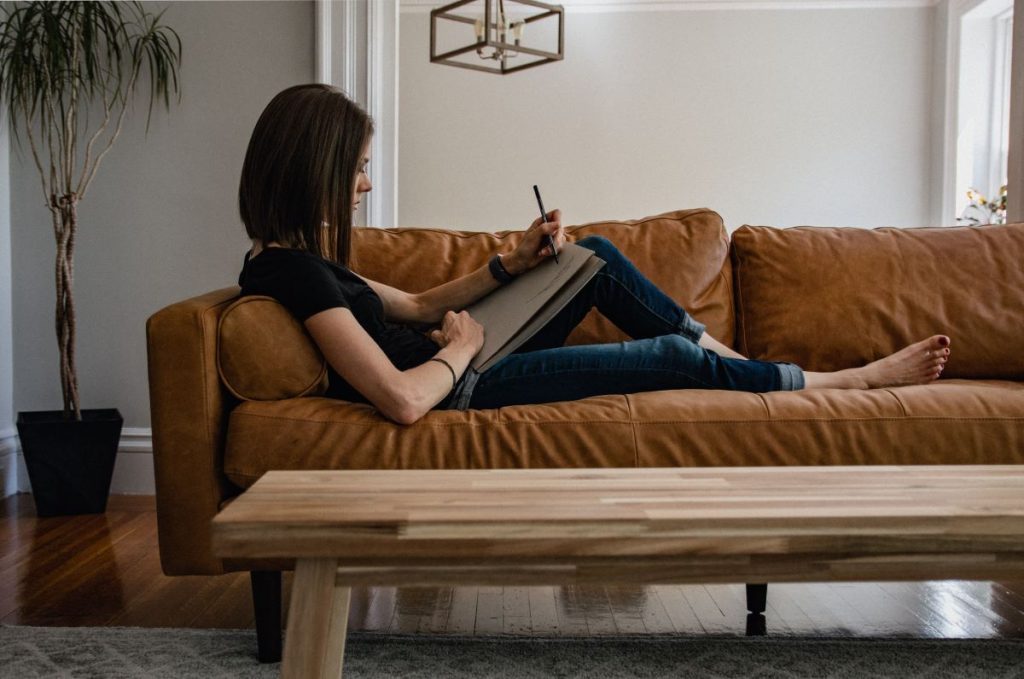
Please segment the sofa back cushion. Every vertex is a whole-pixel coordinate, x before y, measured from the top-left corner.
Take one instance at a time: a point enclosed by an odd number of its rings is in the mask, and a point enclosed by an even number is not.
[[[694,209],[670,212],[637,220],[597,222],[566,227],[567,240],[573,242],[590,235],[601,235],[612,241],[645,275],[707,327],[710,334],[726,344],[732,344],[734,337],[731,270],[728,254],[728,237],[720,216],[710,209]],[[509,252],[520,240],[523,231],[476,232],[421,228],[355,228],[351,269],[369,278],[409,292],[419,292],[469,273],[483,265],[496,252]],[[625,334],[593,310],[567,339],[567,344],[614,342],[627,339]]]
[[[567,239],[572,242],[596,233],[612,240],[647,276],[708,327],[711,334],[727,344],[733,342],[733,310],[727,236],[720,217],[712,211],[704,209],[673,212],[638,220],[596,223],[567,227]],[[305,329],[285,308],[269,297],[249,296],[239,299],[223,312],[219,320],[218,369],[225,387],[240,400],[276,400],[324,393],[327,386],[327,364]],[[355,228],[351,268],[363,276],[409,292],[418,292],[469,273],[484,264],[494,252],[510,250],[522,238],[520,230],[494,233],[412,228]],[[567,339],[568,344],[615,342],[627,337],[594,310]]]
[[[857,366],[891,353],[912,342],[939,333],[951,336],[952,356],[942,377],[997,378],[1024,378],[1024,354],[1021,350],[1024,318],[1024,224],[979,227],[885,228],[876,229],[801,227],[785,229],[744,226],[731,236],[737,316],[737,346],[748,357],[794,362],[811,371],[830,371]]]

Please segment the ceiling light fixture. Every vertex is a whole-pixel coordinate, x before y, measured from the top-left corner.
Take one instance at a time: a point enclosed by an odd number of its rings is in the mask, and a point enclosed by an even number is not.
[[[564,59],[564,7],[533,0],[458,0],[431,11],[430,26],[430,62],[503,75]],[[438,54],[438,23],[454,28],[447,33],[458,33],[457,41],[464,35],[468,40],[469,34],[459,24],[472,26],[475,41]],[[554,38],[554,20],[557,20],[557,51],[547,51],[523,44],[524,33]],[[476,10],[477,16],[465,16],[454,12],[461,9]],[[546,20],[544,30],[539,25],[527,29],[527,25]],[[494,61],[494,66],[484,65],[481,61]],[[510,59],[518,59],[509,66]],[[483,14],[478,14],[482,3]],[[471,58],[474,51],[477,59]],[[468,4],[476,7],[466,8]],[[532,61],[525,60],[534,57]]]

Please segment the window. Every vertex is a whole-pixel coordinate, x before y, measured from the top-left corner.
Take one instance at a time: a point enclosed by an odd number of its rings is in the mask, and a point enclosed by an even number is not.
[[[975,4],[960,16],[959,67],[957,90],[957,107],[955,170],[955,214],[957,218],[970,216],[976,221],[981,213],[974,209],[965,214],[971,203],[967,191],[974,190],[990,201],[998,201],[1001,187],[1007,183],[1007,167],[1009,140],[1009,114],[1012,35],[1012,0],[986,0]]]

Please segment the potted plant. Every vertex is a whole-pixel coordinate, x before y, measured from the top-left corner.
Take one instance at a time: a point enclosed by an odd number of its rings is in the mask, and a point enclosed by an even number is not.
[[[161,100],[170,108],[170,89],[178,94],[178,70],[181,60],[181,41],[174,30],[159,23],[162,14],[150,15],[139,2],[6,2],[0,30],[0,91],[20,150],[19,130],[25,133],[42,183],[44,203],[50,211],[56,243],[56,326],[64,410],[18,413],[17,426],[39,516],[104,512],[123,420],[117,409],[81,410],[75,360],[76,320],[73,293],[73,255],[78,223],[76,210],[104,157],[117,138],[145,65],[150,89],[148,128],[154,102]],[[90,127],[89,107],[101,107],[102,120]],[[81,154],[79,140],[86,142]]]
[[[970,226],[997,225],[1006,224],[1008,185],[1001,185],[997,199],[990,200],[972,187],[966,193],[969,203],[960,216],[956,221]]]

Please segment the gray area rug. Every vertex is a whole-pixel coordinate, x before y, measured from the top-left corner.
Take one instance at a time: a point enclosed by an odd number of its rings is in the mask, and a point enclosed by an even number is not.
[[[1024,679],[1024,640],[816,639],[811,638],[628,636],[575,638],[414,636],[352,633],[346,645],[344,675],[347,679],[416,678],[496,679],[597,678],[641,677],[646,678],[853,678],[898,677],[902,679],[951,678]],[[0,631],[0,677],[194,678],[278,677],[280,664],[260,665],[255,658],[255,633],[250,630],[205,630],[113,628],[72,628],[1,626]]]

